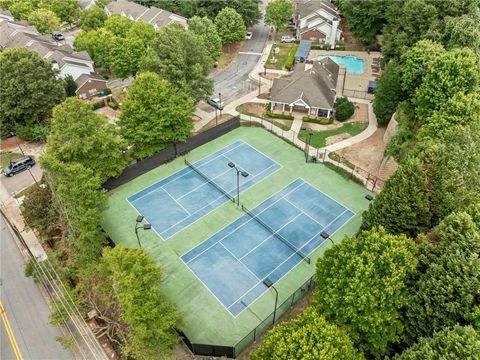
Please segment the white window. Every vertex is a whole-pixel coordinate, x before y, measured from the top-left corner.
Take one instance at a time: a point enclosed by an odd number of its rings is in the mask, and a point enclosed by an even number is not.
[[[97,94],[97,90],[95,87],[94,89],[90,89],[89,91],[89,95],[93,96]]]

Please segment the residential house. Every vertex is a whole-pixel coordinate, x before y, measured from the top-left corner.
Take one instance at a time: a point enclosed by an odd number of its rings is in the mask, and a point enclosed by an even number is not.
[[[76,95],[82,99],[88,99],[95,96],[103,91],[107,88],[107,81],[101,76],[97,74],[83,74],[75,80],[77,86]]]
[[[287,110],[289,112],[296,111],[303,112],[311,116],[324,117],[331,117],[333,114],[335,101],[338,76],[341,67],[329,58],[325,58],[314,63],[313,66],[303,63],[297,64],[291,77],[274,79],[270,94],[270,99],[272,106],[272,111],[276,110],[284,112]]]
[[[10,11],[6,10],[4,10],[0,9],[0,19],[8,20],[9,21],[14,21],[14,18]]]
[[[337,42],[341,39],[340,16],[338,9],[328,0],[296,0],[294,4],[294,21],[296,32],[296,36],[298,40],[310,40],[314,44],[330,44],[333,49]]]
[[[77,5],[79,8],[79,9],[83,11],[84,10],[90,9],[96,6],[96,1],[94,0],[78,0]]]
[[[109,16],[113,14],[119,14],[128,18],[135,22],[140,21],[150,24],[157,30],[163,26],[173,23],[179,24],[187,28],[187,19],[183,17],[162,9],[153,6],[149,8],[136,3],[123,0],[113,0],[105,7],[105,11]]]
[[[83,75],[92,77],[92,79],[98,80],[98,75],[95,75],[94,64],[88,53],[84,51],[76,52],[68,45],[62,42],[58,42],[52,39],[51,35],[42,35],[33,27],[24,21],[10,21],[0,17],[0,48],[26,48],[35,52],[43,59],[51,63],[54,68],[59,70],[59,74],[62,79],[70,75],[75,80],[79,79]],[[99,93],[105,86],[96,89]]]

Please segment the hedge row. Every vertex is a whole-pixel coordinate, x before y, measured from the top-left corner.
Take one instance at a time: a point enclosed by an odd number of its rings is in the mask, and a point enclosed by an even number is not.
[[[271,118],[276,118],[280,119],[293,120],[294,118],[294,116],[287,114],[280,114],[274,113],[270,111],[266,111],[266,115]]]
[[[332,124],[334,120],[333,118],[325,118],[319,119],[311,118],[307,116],[304,116],[303,119],[304,122],[308,122],[313,123],[324,125]]]

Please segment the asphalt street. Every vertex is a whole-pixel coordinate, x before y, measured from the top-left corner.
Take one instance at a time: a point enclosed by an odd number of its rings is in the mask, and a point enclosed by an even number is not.
[[[213,95],[216,96],[220,93],[222,94],[222,100],[225,105],[257,88],[258,90],[258,83],[251,80],[248,76],[258,62],[265,46],[268,35],[270,30],[270,26],[265,26],[263,20],[263,15],[261,21],[250,29],[254,36],[249,40],[245,40],[235,60],[225,69],[212,77],[215,83]],[[214,108],[203,102],[199,107],[204,111],[209,112],[214,112]],[[262,6],[262,14],[266,5],[269,0],[264,0]]]
[[[53,360],[74,359],[73,353],[63,349],[54,337],[63,335],[59,329],[49,323],[50,310],[39,289],[32,279],[24,276],[24,260],[5,223],[4,219],[0,215],[0,225],[1,229],[0,244],[1,254],[0,261],[0,298],[22,356],[26,360]],[[0,349],[0,360],[15,360],[11,344],[7,335],[3,322],[0,322],[0,334],[1,338]]]

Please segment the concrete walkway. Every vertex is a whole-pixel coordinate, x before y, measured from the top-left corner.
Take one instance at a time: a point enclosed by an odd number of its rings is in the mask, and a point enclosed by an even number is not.
[[[294,115],[294,119],[290,130],[297,134],[300,132],[303,122],[303,117],[299,115]]]

